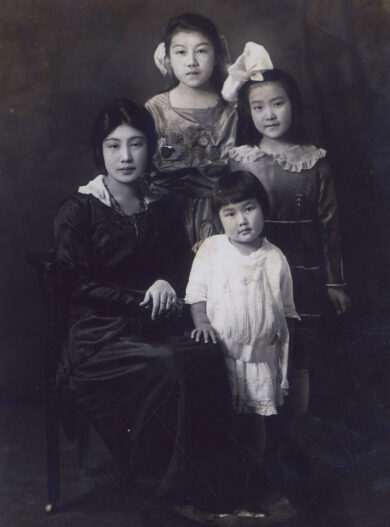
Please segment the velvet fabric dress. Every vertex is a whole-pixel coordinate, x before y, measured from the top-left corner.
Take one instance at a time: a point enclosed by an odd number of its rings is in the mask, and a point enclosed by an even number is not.
[[[185,254],[183,259],[183,237],[178,204],[161,200],[148,203],[145,210],[131,216],[121,216],[110,204],[97,179],[91,182],[92,193],[74,193],[62,203],[55,220],[57,258],[62,265],[68,309],[67,335],[59,377],[60,381],[89,415],[94,425],[112,452],[124,466],[134,460],[145,426],[153,416],[158,416],[167,439],[169,457],[178,436],[179,423],[183,416],[183,390],[193,371],[206,369],[205,379],[214,372],[221,383],[207,382],[202,388],[209,398],[221,401],[213,391],[213,386],[223,386],[223,360],[218,346],[195,343],[174,330],[175,323],[165,316],[153,323],[150,318],[150,310],[141,309],[139,305],[145,291],[158,279],[165,279],[180,292],[180,276],[186,273]],[[199,399],[191,405],[198,411],[202,403]],[[101,194],[94,192],[94,184]]]
[[[237,122],[236,107],[220,99],[214,107],[202,109],[187,109],[172,107],[168,91],[150,98],[145,105],[154,120],[158,138],[158,147],[153,160],[157,173],[153,180],[156,185],[167,192],[181,193],[185,200],[184,215],[186,229],[191,246],[196,242],[207,237],[214,232],[211,202],[211,193],[214,185],[228,161],[228,149],[234,146]]]
[[[310,146],[294,145],[283,155],[270,155],[257,146],[244,145],[230,150],[230,168],[247,170],[255,175],[266,189],[270,202],[270,212],[265,221],[264,235],[273,243],[283,251],[290,265],[293,280],[295,305],[302,321],[297,323],[291,355],[295,366],[299,368],[307,367],[310,361],[310,356],[318,350],[318,332],[319,322],[323,309],[325,286],[340,287],[345,285],[340,243],[339,217],[332,172],[325,158],[326,154],[325,150]]]

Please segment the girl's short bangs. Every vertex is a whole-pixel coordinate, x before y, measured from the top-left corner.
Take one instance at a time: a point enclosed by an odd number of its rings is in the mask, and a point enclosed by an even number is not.
[[[222,189],[215,193],[214,202],[218,205],[218,209],[222,208],[228,205],[238,203],[255,197],[250,188],[242,185],[239,185],[232,189]]]
[[[256,199],[260,205],[264,216],[267,216],[269,212],[269,202],[267,194],[263,186],[257,178],[252,173],[244,171],[235,171],[222,175],[216,184],[213,191],[213,205],[217,213],[224,207],[230,204],[237,203],[251,199]]]

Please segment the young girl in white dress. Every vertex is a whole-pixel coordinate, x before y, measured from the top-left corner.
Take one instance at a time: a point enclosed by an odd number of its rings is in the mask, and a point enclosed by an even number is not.
[[[153,182],[162,189],[184,193],[185,199],[185,222],[191,245],[212,233],[211,193],[214,184],[228,159],[227,150],[234,145],[237,120],[235,106],[223,100],[220,93],[226,75],[227,49],[214,24],[208,19],[198,14],[186,13],[173,18],[168,24],[163,42],[159,44],[155,53],[155,62],[161,73],[171,81],[171,88],[153,97],[146,102],[146,107],[150,112],[154,120],[158,138],[157,150],[153,160],[158,173]]]
[[[264,218],[268,213],[268,199],[264,188],[254,175],[244,171],[224,173],[216,184],[213,194],[213,202],[225,233],[207,238],[200,247],[195,257],[187,286],[185,301],[190,305],[195,328],[191,336],[197,341],[220,343],[224,354],[235,412],[240,415],[237,428],[243,432],[240,438],[248,471],[255,466],[261,466],[265,443],[264,417],[277,413],[277,406],[283,403],[283,392],[288,389],[287,372],[289,334],[286,318],[298,318],[293,301],[291,274],[287,260],[279,249],[262,236]]]

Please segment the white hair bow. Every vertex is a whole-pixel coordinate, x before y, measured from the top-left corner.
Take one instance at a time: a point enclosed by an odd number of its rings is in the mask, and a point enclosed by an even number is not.
[[[239,91],[243,84],[249,80],[259,81],[263,81],[262,71],[269,69],[273,69],[273,65],[270,56],[264,47],[253,42],[247,42],[242,53],[237,59],[228,69],[229,74],[225,82],[221,93],[223,98],[229,102],[233,102],[237,101]]]
[[[164,77],[168,75],[169,71],[166,64],[166,47],[164,42],[160,42],[157,47],[153,56],[156,67],[157,67]]]

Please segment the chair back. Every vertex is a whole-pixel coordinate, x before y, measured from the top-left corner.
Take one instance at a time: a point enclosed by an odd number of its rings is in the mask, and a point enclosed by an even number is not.
[[[45,377],[48,390],[55,386],[56,375],[57,369],[61,354],[61,350],[65,332],[65,299],[61,269],[56,257],[55,249],[51,249],[43,252],[32,253],[27,256],[27,261],[37,272],[42,299],[45,309],[44,313],[46,318],[44,326],[46,335],[45,342],[46,340],[44,363],[45,361]]]

